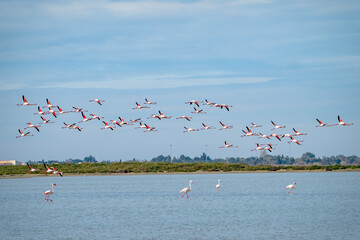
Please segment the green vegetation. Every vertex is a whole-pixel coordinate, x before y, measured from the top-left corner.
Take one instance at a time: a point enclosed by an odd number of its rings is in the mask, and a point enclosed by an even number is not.
[[[77,174],[88,174],[95,173],[99,174],[120,173],[159,173],[194,172],[202,171],[207,172],[220,172],[243,171],[268,171],[289,170],[287,171],[296,170],[318,170],[329,171],[343,169],[360,169],[360,165],[333,165],[323,166],[319,165],[301,166],[269,165],[250,165],[243,163],[179,163],[157,162],[118,162],[114,163],[87,163],[75,164],[71,163],[57,164],[51,164],[50,167],[53,166],[58,170],[64,172],[64,174],[68,173]],[[30,174],[29,169],[26,165],[8,166],[0,166],[0,175],[34,174],[44,174],[45,170],[43,164],[36,164],[32,166],[41,170],[39,172],[31,173]]]

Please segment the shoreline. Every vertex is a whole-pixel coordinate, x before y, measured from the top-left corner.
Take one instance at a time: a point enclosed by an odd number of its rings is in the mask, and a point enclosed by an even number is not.
[[[151,172],[129,173],[87,173],[83,174],[71,173],[64,173],[64,177],[68,176],[72,177],[77,176],[126,176],[149,175],[165,175],[198,174],[240,174],[263,173],[319,173],[330,172],[328,173],[335,172],[360,172],[360,169],[341,169],[337,170],[327,171],[323,169],[315,170],[293,170],[279,169],[281,170],[273,171],[260,170],[256,171],[231,171],[227,172],[219,171],[215,171],[207,172],[209,171],[186,172]],[[15,174],[11,175],[0,175],[0,179],[12,179],[24,178],[47,177],[60,177],[56,174]]]

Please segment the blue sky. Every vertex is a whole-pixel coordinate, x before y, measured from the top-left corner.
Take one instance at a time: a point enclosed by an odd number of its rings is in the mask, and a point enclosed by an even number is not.
[[[249,1],[104,1],[90,0],[53,2],[45,1],[0,1],[0,105],[2,110],[0,143],[0,159],[15,159],[21,161],[48,159],[82,158],[91,154],[100,160],[150,159],[160,154],[170,154],[169,144],[173,144],[173,155],[197,156],[206,150],[211,157],[258,156],[259,152],[251,152],[257,142],[265,142],[256,138],[241,138],[242,130],[252,122],[262,124],[261,133],[271,134],[271,120],[288,127],[277,133],[291,133],[293,127],[309,135],[298,138],[304,140],[303,146],[288,145],[286,141],[279,143],[273,154],[282,154],[297,157],[308,151],[320,156],[338,155],[360,155],[360,150],[357,138],[360,133],[360,44],[360,3],[356,1]],[[39,123],[40,118],[33,114],[37,107],[17,107],[23,94],[30,100],[44,107],[46,97],[67,111],[73,106],[80,106],[108,120],[121,116],[126,120],[141,117],[150,125],[158,128],[159,132],[147,133],[129,126],[112,131],[101,131],[102,123],[93,121],[81,124],[84,129],[80,132],[61,128],[64,121],[71,123],[81,121],[81,116],[75,113],[59,116],[52,125],[42,126],[40,133],[32,131],[34,137],[16,139],[17,129],[25,127],[27,122]],[[234,105],[230,112],[205,106],[206,115],[194,116],[191,122],[173,119],[160,121],[146,118],[160,110],[174,118],[183,115],[191,115],[192,107],[183,103],[189,100],[206,98],[214,102]],[[201,121],[219,128],[219,120],[235,126],[233,130],[183,133],[183,127],[201,128]],[[317,118],[330,123],[337,123],[337,115],[341,115],[345,122],[354,122],[354,126],[347,127],[315,128]],[[159,103],[150,109],[132,110],[136,101],[143,103],[146,97]],[[225,140],[240,147],[237,149],[219,149]],[[93,98],[106,99],[103,107],[87,101]]]

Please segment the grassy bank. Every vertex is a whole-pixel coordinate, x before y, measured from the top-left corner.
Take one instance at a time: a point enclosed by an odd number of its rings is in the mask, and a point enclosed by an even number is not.
[[[77,174],[100,174],[123,173],[158,173],[197,172],[201,171],[206,172],[220,172],[259,171],[277,171],[281,170],[296,171],[305,170],[303,171],[320,170],[327,171],[352,169],[355,170],[360,170],[360,165],[337,165],[321,166],[317,165],[305,166],[290,166],[260,165],[252,166],[242,163],[238,164],[216,163],[176,163],[154,162],[124,162],[122,163],[94,163],[72,164],[57,164],[49,165],[50,167],[54,167],[59,171],[66,173]],[[28,166],[0,166],[0,175],[34,174],[45,173],[44,165],[38,164],[40,165],[33,165],[34,168],[41,169],[37,172],[30,173]]]

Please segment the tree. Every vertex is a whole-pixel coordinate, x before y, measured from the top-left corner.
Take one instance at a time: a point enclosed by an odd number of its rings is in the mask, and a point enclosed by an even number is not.
[[[90,156],[84,158],[84,162],[89,162],[96,163],[97,162],[95,158],[95,156],[94,158],[91,154]]]

